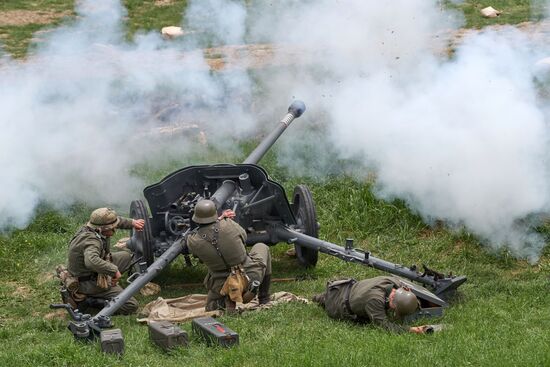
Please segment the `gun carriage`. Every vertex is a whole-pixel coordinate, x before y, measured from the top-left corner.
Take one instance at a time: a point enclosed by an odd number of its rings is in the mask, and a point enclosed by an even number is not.
[[[422,286],[413,289],[425,307],[422,315],[439,315],[447,305],[444,299],[454,293],[459,286],[466,281],[466,277],[446,275],[426,268],[421,272],[414,266],[409,267],[379,259],[369,252],[353,247],[353,240],[347,240],[344,247],[318,238],[318,225],[314,201],[310,190],[304,185],[295,186],[290,203],[283,187],[270,179],[266,171],[257,164],[263,156],[292,122],[303,114],[306,105],[300,101],[295,101],[289,108],[287,113],[273,131],[267,135],[242,164],[223,164],[188,166],[172,173],[159,182],[144,188],[144,196],[148,205],[142,200],[134,200],[130,206],[130,216],[135,219],[144,219],[145,226],[142,232],[133,230],[127,246],[137,256],[136,272],[129,277],[130,284],[119,296],[108,302],[98,314],[92,317],[76,316],[80,323],[89,324],[90,334],[94,334],[99,328],[108,327],[110,316],[135,293],[152,279],[179,255],[185,256],[187,265],[191,264],[185,238],[196,226],[191,220],[196,204],[203,199],[209,199],[215,202],[219,213],[226,209],[232,209],[236,214],[235,220],[247,231],[247,244],[252,245],[258,242],[274,245],[281,242],[294,244],[299,264],[306,267],[316,266],[319,252],[397,275],[419,283],[432,291],[426,291]],[[84,335],[83,326],[79,325],[79,336]]]

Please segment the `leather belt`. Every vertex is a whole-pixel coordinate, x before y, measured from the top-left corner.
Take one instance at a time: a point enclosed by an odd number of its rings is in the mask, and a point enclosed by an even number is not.
[[[348,311],[350,315],[355,315],[352,310],[351,308],[350,301],[350,295],[351,289],[356,282],[357,281],[351,281],[347,287],[344,292],[344,305],[346,309],[347,313]]]

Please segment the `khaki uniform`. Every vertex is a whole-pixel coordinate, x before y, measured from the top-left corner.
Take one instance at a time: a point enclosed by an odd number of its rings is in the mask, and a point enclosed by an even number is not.
[[[67,269],[73,276],[79,278],[78,292],[96,298],[109,300],[115,297],[123,291],[122,287],[118,285],[104,289],[97,286],[97,274],[103,274],[113,277],[117,271],[124,272],[128,269],[132,261],[132,254],[125,251],[121,251],[113,253],[110,252],[110,239],[103,236],[93,229],[85,225],[80,228],[69,243],[68,264]],[[136,299],[132,297],[119,309],[118,313],[124,314],[128,314],[136,312],[138,308],[138,303]],[[132,229],[132,219],[120,218],[120,222],[117,227],[121,229]]]
[[[373,278],[367,279],[358,282],[352,279],[327,282],[327,288],[324,294],[323,301],[320,302],[330,317],[337,319],[351,320],[364,323],[370,323],[383,328],[389,331],[398,333],[408,331],[408,327],[397,324],[391,321],[394,317],[393,312],[389,307],[389,302],[388,298],[393,288],[399,288],[401,284],[400,278],[393,276],[381,276]]]
[[[204,281],[204,285],[208,291],[208,296],[206,308],[207,311],[218,309],[223,305],[224,297],[219,293],[229,274],[229,268],[239,265],[243,267],[251,282],[255,280],[262,282],[266,276],[271,276],[271,258],[269,247],[262,243],[255,244],[247,255],[245,245],[247,236],[245,230],[237,223],[231,219],[225,218],[216,222],[202,226],[186,240],[190,252],[206,265],[209,271]],[[223,258],[218,254],[216,247],[211,243],[215,235],[214,227],[218,227],[217,242],[218,248]]]

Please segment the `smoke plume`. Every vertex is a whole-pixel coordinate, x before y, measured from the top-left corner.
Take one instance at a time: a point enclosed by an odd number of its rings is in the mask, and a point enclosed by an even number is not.
[[[151,127],[160,102],[167,98],[179,106],[174,117],[200,120],[214,136],[241,136],[253,132],[255,117],[248,105],[262,105],[263,115],[273,119],[292,98],[304,99],[309,110],[279,143],[279,161],[298,174],[342,173],[335,161],[350,159],[361,162],[364,173],[375,172],[377,194],[385,199],[402,198],[428,222],[444,219],[450,226],[465,227],[495,249],[508,248],[517,256],[537,260],[545,241],[530,230],[530,219],[548,211],[550,182],[548,168],[548,70],[534,65],[548,53],[547,45],[512,26],[467,33],[450,55],[448,46],[463,21],[461,14],[444,8],[437,0],[397,0],[389,4],[372,0],[335,0],[256,2],[225,0],[189,1],[182,26],[194,31],[181,41],[167,42],[155,32],[138,34],[132,42],[125,41],[124,26],[125,10],[118,1],[78,1],[78,20],[51,33],[25,63],[4,58],[0,70],[1,109],[0,162],[4,167],[0,197],[0,226],[26,224],[39,200],[63,205],[78,200],[126,205],[145,184],[131,173],[131,167],[139,162],[160,163],[168,155],[184,155],[191,141],[181,136],[160,150],[158,143],[135,133]],[[248,42],[276,44],[281,67],[258,69],[252,74],[242,69],[211,73],[200,49],[214,45],[239,45]],[[303,168],[315,157],[314,169]]]
[[[25,61],[13,60],[4,55],[0,69],[0,108],[1,112],[0,161],[2,167],[0,199],[0,228],[25,226],[40,202],[46,201],[61,208],[78,200],[93,205],[118,205],[126,209],[131,199],[138,198],[146,182],[131,173],[135,164],[146,163],[154,166],[171,157],[182,157],[196,137],[175,136],[169,141],[162,141],[147,132],[157,127],[159,114],[173,120],[192,122],[201,121],[201,129],[209,131],[213,142],[220,136],[233,137],[251,129],[252,121],[242,109],[249,100],[250,80],[244,71],[213,75],[204,59],[199,41],[191,37],[185,42],[176,43],[163,40],[158,32],[136,35],[134,42],[127,42],[123,22],[127,10],[117,0],[78,1],[76,22],[50,32]],[[238,42],[239,32],[229,32],[233,42]],[[232,126],[228,122],[239,116],[239,127]],[[210,29],[218,29],[215,23],[223,18],[211,20]],[[237,97],[241,104],[231,103]],[[224,140],[219,139],[218,145],[223,145]],[[225,27],[235,27],[224,23]]]
[[[537,82],[536,61],[544,56],[547,45],[538,43],[512,26],[469,34],[457,47],[454,55],[448,57],[446,49],[454,30],[460,25],[461,17],[440,7],[437,1],[395,1],[390,5],[372,1],[348,1],[344,7],[340,2],[325,0],[312,3],[278,2],[279,10],[293,8],[281,21],[269,23],[263,19],[257,26],[260,34],[301,47],[310,56],[307,69],[299,70],[303,99],[322,102],[313,106],[319,116],[325,116],[327,134],[317,153],[322,156],[323,150],[338,151],[337,158],[362,157],[365,172],[375,171],[377,193],[384,199],[402,198],[427,221],[444,220],[451,226],[465,227],[497,250],[505,245],[516,255],[536,261],[545,241],[530,230],[528,218],[549,211],[548,147],[548,99],[543,97],[544,85]],[[292,168],[300,164],[296,159],[295,143],[284,157]],[[279,76],[278,85],[286,85]]]

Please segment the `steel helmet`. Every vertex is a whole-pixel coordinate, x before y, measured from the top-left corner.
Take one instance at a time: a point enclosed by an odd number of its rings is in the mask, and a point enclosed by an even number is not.
[[[207,224],[215,222],[218,218],[216,206],[212,200],[205,199],[200,201],[199,201],[195,208],[192,220],[197,223],[202,224]]]
[[[408,288],[404,287],[399,287],[395,292],[393,300],[393,303],[395,306],[396,315],[401,318],[411,314],[415,312],[419,307],[419,303],[417,298],[415,294]]]
[[[89,221],[87,224],[91,228],[103,230],[111,230],[116,228],[120,221],[120,219],[114,209],[108,208],[98,208],[91,213]]]

